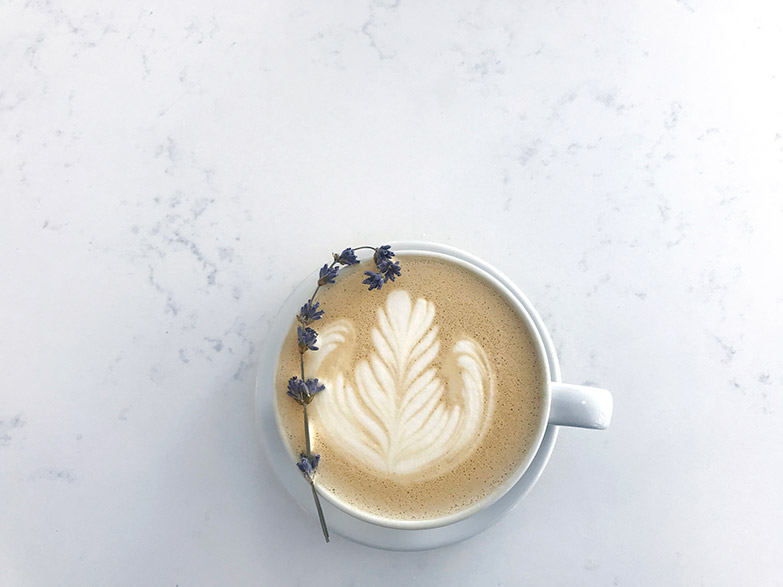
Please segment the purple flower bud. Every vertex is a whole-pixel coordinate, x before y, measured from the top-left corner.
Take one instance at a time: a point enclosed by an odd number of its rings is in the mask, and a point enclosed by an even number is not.
[[[318,285],[322,286],[328,283],[334,283],[335,278],[339,270],[339,267],[330,267],[326,264],[319,270],[319,276]]]
[[[320,458],[320,454],[314,454],[309,459],[305,453],[300,453],[300,459],[297,463],[297,466],[308,481],[312,483],[313,479],[314,479]]]
[[[384,282],[383,274],[373,272],[369,271],[365,271],[365,275],[369,276],[361,283],[369,285],[369,290],[378,289],[380,290]]]
[[[334,260],[342,265],[350,265],[359,263],[359,262],[353,249],[351,248],[347,248],[339,255],[333,253]]]
[[[391,280],[392,282],[395,280],[395,276],[399,276],[401,274],[401,270],[400,265],[398,261],[393,262],[389,259],[385,259],[378,264],[378,268],[379,272],[383,275],[384,282]]]
[[[384,245],[375,249],[374,260],[377,266],[381,261],[385,260],[389,260],[396,254],[391,251],[390,245]]]
[[[302,328],[301,326],[297,326],[297,336],[300,353],[304,353],[307,349],[315,351],[319,349],[314,345],[317,341],[317,332],[310,327]]]
[[[287,395],[301,405],[308,404],[312,401],[314,395],[324,390],[326,386],[319,383],[318,378],[304,380],[304,381],[295,376],[288,380],[288,386]]]
[[[297,318],[303,325],[307,325],[319,319],[323,316],[324,312],[323,310],[319,310],[319,302],[314,303],[313,305],[312,300],[308,300],[301,308],[300,313]]]

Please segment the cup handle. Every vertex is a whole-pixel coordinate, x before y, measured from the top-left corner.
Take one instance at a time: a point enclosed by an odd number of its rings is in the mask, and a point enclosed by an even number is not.
[[[608,390],[592,387],[552,382],[551,387],[551,403],[549,419],[549,425],[568,426],[593,429],[607,429],[612,418],[613,406],[613,399],[611,394]]]

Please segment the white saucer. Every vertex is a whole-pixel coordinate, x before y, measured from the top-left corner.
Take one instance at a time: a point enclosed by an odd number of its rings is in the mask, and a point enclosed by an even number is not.
[[[439,528],[410,530],[387,528],[371,524],[354,517],[334,506],[326,499],[321,500],[327,525],[330,531],[358,543],[377,548],[392,550],[423,550],[447,546],[476,535],[490,527],[515,506],[535,485],[551,455],[558,433],[558,426],[549,425],[535,458],[518,482],[499,500],[470,518]],[[274,374],[281,344],[314,281],[309,279],[289,296],[272,324],[262,347],[256,389],[256,418],[264,447],[271,464],[284,486],[302,508],[314,517],[314,529],[319,525],[311,492],[283,443],[277,428],[274,410]],[[453,256],[470,262],[483,269],[502,283],[517,297],[533,320],[545,347],[552,381],[561,382],[560,369],[553,343],[539,315],[524,294],[503,274],[480,259],[455,248],[432,243],[399,242],[392,244],[392,250],[399,252],[425,250]]]

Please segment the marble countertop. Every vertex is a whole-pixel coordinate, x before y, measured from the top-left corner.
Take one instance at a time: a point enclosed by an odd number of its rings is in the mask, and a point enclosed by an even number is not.
[[[783,540],[783,271],[783,107],[781,10],[766,2],[466,2],[262,2],[116,3],[11,0],[0,4],[0,271],[0,585],[87,585],[781,585]],[[563,430],[544,476],[529,496],[497,525],[464,543],[428,552],[396,553],[367,548],[337,537],[324,545],[315,520],[299,509],[272,473],[254,427],[253,398],[258,351],[271,318],[295,284],[339,247],[412,239],[434,240],[470,251],[496,265],[523,289],[549,325],[566,381],[601,385],[615,392],[615,418],[608,432]]]

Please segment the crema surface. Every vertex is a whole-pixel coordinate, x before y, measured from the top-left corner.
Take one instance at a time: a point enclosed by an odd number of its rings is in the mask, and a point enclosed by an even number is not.
[[[512,305],[483,278],[449,261],[423,256],[399,255],[403,276],[372,293],[361,283],[365,270],[375,269],[371,261],[342,270],[335,283],[321,288],[317,298],[326,314],[311,326],[318,331],[318,350],[305,353],[305,377],[317,377],[327,387],[308,407],[313,451],[322,454],[316,483],[346,503],[374,515],[397,520],[427,520],[454,514],[481,501],[506,481],[525,457],[541,425],[544,377],[530,333]],[[301,376],[294,321],[282,350],[276,380],[280,418],[294,462],[304,447],[302,407],[286,396],[287,380],[294,375]]]

